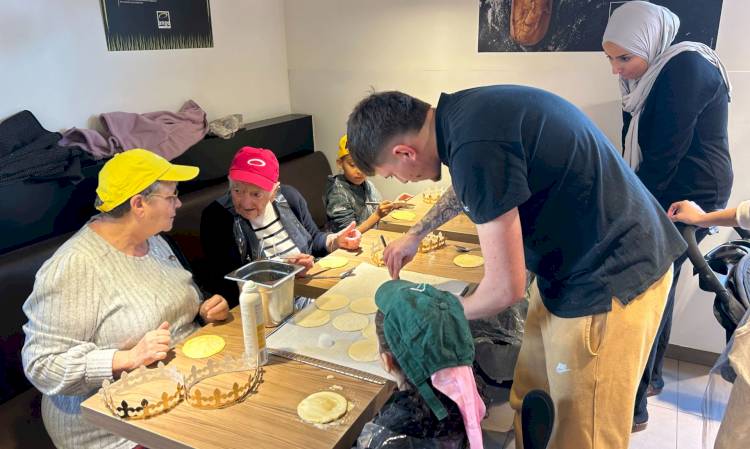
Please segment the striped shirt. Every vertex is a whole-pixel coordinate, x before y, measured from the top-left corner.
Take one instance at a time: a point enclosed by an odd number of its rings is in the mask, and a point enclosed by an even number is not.
[[[263,215],[250,221],[258,241],[262,247],[264,256],[268,258],[283,257],[289,257],[301,253],[285,229],[274,207],[270,204],[266,207]]]

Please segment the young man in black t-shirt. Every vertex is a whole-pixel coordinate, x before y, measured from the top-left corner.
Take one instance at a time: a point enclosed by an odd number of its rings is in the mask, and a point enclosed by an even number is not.
[[[657,203],[594,124],[574,106],[549,92],[520,86],[490,86],[441,95],[437,108],[400,92],[375,93],[358,104],[348,119],[349,149],[357,165],[367,173],[396,178],[402,181],[439,180],[441,163],[449,167],[453,187],[404,237],[389,244],[383,257],[393,278],[412,259],[423,236],[463,211],[475,222],[485,262],[485,276],[474,294],[462,300],[467,318],[474,319],[494,314],[524,297],[526,267],[538,276],[531,298],[522,348],[516,368],[510,404],[518,411],[525,392],[538,387],[549,391],[556,404],[558,418],[551,448],[627,448],[632,423],[627,420],[632,411],[636,389],[663,311],[672,276],[671,264],[686,249],[683,241]],[[516,432],[521,432],[517,413]]]

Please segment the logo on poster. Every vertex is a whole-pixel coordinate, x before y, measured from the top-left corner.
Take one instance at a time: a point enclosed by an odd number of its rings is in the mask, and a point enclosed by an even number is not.
[[[161,29],[171,29],[171,24],[170,15],[169,11],[156,11],[158,28]]]

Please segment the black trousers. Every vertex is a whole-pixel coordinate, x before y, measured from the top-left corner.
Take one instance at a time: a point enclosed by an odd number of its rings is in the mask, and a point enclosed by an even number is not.
[[[687,260],[687,253],[685,253],[674,262],[674,274],[673,281],[665,308],[655,340],[650,352],[648,360],[637,391],[634,412],[634,423],[641,423],[649,420],[647,408],[647,391],[650,384],[656,389],[660,389],[664,387],[662,372],[665,353],[670,339],[675,299],[675,291],[683,263]],[[697,229],[696,234],[696,239],[699,244],[708,234],[708,229]],[[684,226],[677,224],[677,228],[681,231]]]

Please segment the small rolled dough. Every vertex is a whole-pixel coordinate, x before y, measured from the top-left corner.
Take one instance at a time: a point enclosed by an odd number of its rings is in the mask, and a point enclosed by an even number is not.
[[[324,391],[311,394],[300,402],[297,407],[297,412],[299,417],[306,422],[322,424],[330,422],[340,418],[347,412],[348,403],[346,399],[340,394],[328,391]]]
[[[372,314],[376,313],[378,309],[373,297],[366,297],[355,300],[351,303],[350,308],[352,312],[363,314]]]
[[[379,356],[379,349],[377,340],[368,338],[366,339],[356,341],[349,346],[348,353],[349,357],[356,361],[367,362],[376,361]]]
[[[305,327],[317,327],[322,326],[329,322],[330,318],[330,314],[329,312],[311,308],[311,309],[302,311],[296,316],[294,321],[298,326]]]
[[[482,266],[484,262],[484,260],[482,256],[473,255],[469,254],[462,254],[457,256],[453,259],[453,263],[459,267],[468,268],[472,268]]]
[[[204,335],[192,338],[185,343],[182,348],[182,351],[184,355],[190,358],[196,359],[209,357],[222,351],[225,346],[225,341],[222,337],[215,335]]]
[[[338,316],[333,319],[333,326],[340,331],[358,331],[364,329],[369,323],[369,318],[365,315],[354,313],[345,313]]]
[[[323,268],[339,268],[347,265],[348,261],[345,257],[335,256],[328,256],[318,261],[318,265]]]
[[[337,294],[327,294],[316,299],[315,304],[318,309],[328,311],[332,311],[340,309],[346,307],[349,303],[349,299],[343,295]]]

